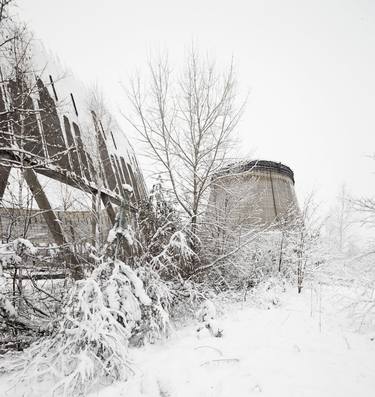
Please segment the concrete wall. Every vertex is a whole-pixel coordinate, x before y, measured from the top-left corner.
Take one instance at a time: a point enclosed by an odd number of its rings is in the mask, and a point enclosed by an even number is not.
[[[32,210],[13,208],[0,208],[0,238],[2,242],[10,241],[18,237],[23,237],[27,238],[32,242],[38,245],[42,245],[46,246],[50,244],[54,244],[53,238],[45,222],[41,210]],[[92,228],[92,223],[93,217],[91,212],[87,211],[59,211],[57,214],[62,225],[65,236],[69,242],[74,242],[78,244],[83,244],[90,241],[93,237]],[[102,222],[103,234],[105,237],[111,226],[109,219],[104,211],[102,213]]]
[[[294,187],[294,182],[291,176],[270,167],[264,169],[254,168],[246,171],[232,172],[227,172],[222,175],[217,176],[213,181],[210,194],[207,215],[207,219],[211,222],[218,222],[226,225],[231,229],[245,228],[256,226],[269,226],[278,222],[290,215],[292,209],[298,210],[298,205]]]

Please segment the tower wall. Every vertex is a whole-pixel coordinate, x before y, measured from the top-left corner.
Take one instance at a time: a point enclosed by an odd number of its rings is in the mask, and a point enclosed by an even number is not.
[[[283,164],[266,161],[252,161],[226,167],[217,173],[212,180],[207,216],[209,223],[219,223],[230,229],[249,228],[256,226],[263,227],[277,227],[281,222],[286,223],[288,218],[298,213],[298,205],[294,187],[294,175],[291,169]]]

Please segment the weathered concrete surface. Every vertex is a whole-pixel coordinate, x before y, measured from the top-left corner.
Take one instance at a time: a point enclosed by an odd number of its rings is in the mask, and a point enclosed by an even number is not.
[[[223,225],[227,228],[233,230],[243,228],[247,229],[255,226],[276,227],[282,222],[287,223],[287,219],[298,211],[298,204],[294,188],[294,174],[290,168],[282,164],[269,161],[252,161],[233,165],[223,169],[214,176],[212,183],[206,220],[210,223]]]

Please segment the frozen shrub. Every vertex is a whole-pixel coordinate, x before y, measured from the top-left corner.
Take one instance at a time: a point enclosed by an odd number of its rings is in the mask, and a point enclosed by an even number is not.
[[[164,283],[156,272],[149,268],[139,267],[136,271],[137,275],[143,282],[145,291],[152,301],[149,305],[141,305],[142,313],[141,318],[137,321],[132,333],[131,344],[139,346],[147,342],[152,343],[165,336],[168,336],[171,328],[169,313],[171,298],[170,292],[166,284]]]
[[[282,296],[287,290],[288,283],[281,275],[280,277],[274,276],[275,277],[270,277],[257,285],[249,296],[249,300],[253,302],[256,306],[269,309],[273,307],[281,305],[282,301]]]
[[[144,290],[142,281],[131,268],[122,261],[109,259],[101,263],[88,279],[76,282],[65,305],[65,311],[52,336],[45,338],[34,344],[18,359],[12,363],[8,369],[22,369],[21,374],[16,373],[17,381],[26,384],[30,382],[45,382],[53,384],[53,392],[65,396],[72,396],[85,394],[99,382],[111,382],[117,380],[125,380],[132,371],[129,361],[128,352],[128,341],[137,322],[141,321],[142,313],[141,307],[151,306],[151,300]]]
[[[22,264],[23,258],[29,255],[35,255],[38,251],[29,240],[18,238],[12,242],[5,244],[0,244],[0,328],[3,322],[9,326],[17,324],[17,311],[15,306],[11,303],[7,289],[6,280],[4,276],[3,269],[6,265],[12,265],[19,266]]]
[[[216,309],[212,301],[208,300],[204,300],[206,301],[202,302],[201,306],[197,313],[197,317],[200,322],[205,322],[216,318]]]

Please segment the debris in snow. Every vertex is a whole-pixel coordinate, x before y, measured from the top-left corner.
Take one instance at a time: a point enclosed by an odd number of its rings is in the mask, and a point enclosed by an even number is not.
[[[199,346],[195,348],[195,350],[204,349],[211,349],[216,352],[221,356],[223,356],[223,355],[222,351],[214,347],[206,345],[202,346]]]
[[[240,360],[237,358],[221,358],[223,359],[218,359],[210,360],[205,362],[200,365],[202,367],[210,365],[214,365],[223,364],[221,363],[229,364],[238,363]]]

